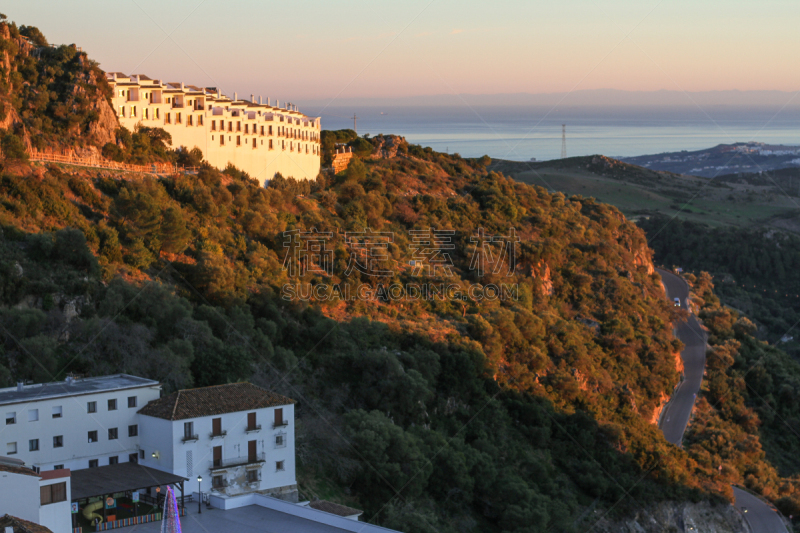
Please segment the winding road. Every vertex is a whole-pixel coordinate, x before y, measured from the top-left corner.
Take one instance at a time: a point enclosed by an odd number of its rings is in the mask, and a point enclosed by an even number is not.
[[[667,441],[681,447],[682,438],[689,421],[696,397],[700,390],[704,373],[707,336],[698,319],[692,313],[686,322],[679,323],[675,328],[677,338],[681,340],[685,346],[681,354],[684,365],[684,378],[674,391],[673,395],[661,414],[659,425]],[[785,524],[773,507],[757,497],[740,488],[734,486],[735,507],[742,512],[753,533],[788,533]],[[689,309],[688,305],[689,287],[683,279],[673,273],[660,269],[655,269],[662,279],[669,300],[679,299],[682,308]]]
[[[706,334],[696,317],[692,313],[687,321],[677,324],[675,328],[676,336],[686,345],[681,353],[684,367],[684,378],[675,389],[670,400],[663,410],[659,424],[667,441],[681,447],[682,438],[689,421],[696,397],[700,390],[703,377],[705,364]],[[661,277],[670,301],[679,297],[682,309],[688,309],[689,287],[683,279],[676,275],[666,271],[658,269],[657,271]]]

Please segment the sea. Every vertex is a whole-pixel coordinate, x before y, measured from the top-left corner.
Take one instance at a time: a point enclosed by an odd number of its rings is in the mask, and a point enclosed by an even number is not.
[[[567,157],[600,154],[617,158],[669,152],[702,150],[721,144],[740,142],[762,142],[767,144],[800,145],[800,107],[782,108],[775,106],[751,107],[716,106],[696,107],[660,107],[590,106],[559,108],[536,106],[320,106],[300,110],[309,115],[321,117],[323,129],[354,128],[353,114],[357,116],[356,127],[359,135],[395,134],[403,136],[411,143],[430,147],[439,152],[457,153],[464,157],[477,157],[488,155],[493,158],[522,161],[555,159],[561,157],[563,124]]]

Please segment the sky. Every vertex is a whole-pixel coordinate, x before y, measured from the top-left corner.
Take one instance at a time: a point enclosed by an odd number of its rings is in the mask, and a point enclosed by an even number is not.
[[[37,26],[52,43],[78,44],[105,70],[147,74],[153,78],[221,88],[226,94],[255,95],[294,102],[448,94],[557,93],[608,88],[631,91],[800,90],[800,31],[800,2],[793,0],[493,0],[316,1],[214,0],[6,0],[0,9],[17,24]]]

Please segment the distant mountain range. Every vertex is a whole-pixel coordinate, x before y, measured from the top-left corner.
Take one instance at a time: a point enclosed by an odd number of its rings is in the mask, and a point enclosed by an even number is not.
[[[686,92],[671,90],[647,91],[628,91],[613,89],[599,89],[595,90],[580,90],[567,93],[543,93],[537,94],[523,93],[485,94],[446,94],[398,97],[377,97],[373,98],[355,97],[307,100],[302,103],[307,106],[325,106],[331,103],[337,106],[426,106],[437,105],[448,106],[452,105],[509,106],[515,105],[530,106],[553,106],[557,105],[570,106],[667,106],[671,107],[706,106],[786,107],[800,108],[800,96],[798,92],[779,91],[775,90],[741,91],[737,90]]]

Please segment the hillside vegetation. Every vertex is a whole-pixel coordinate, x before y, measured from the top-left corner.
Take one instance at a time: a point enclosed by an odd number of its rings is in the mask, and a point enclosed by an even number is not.
[[[487,169],[490,159],[468,160],[415,146],[397,137],[355,138],[346,133],[329,135],[333,142],[349,142],[360,155],[344,173],[307,182],[276,178],[267,189],[234,167],[221,171],[204,166],[195,174],[153,177],[50,165],[7,164],[0,177],[0,384],[61,379],[69,372],[91,375],[126,372],[160,380],[166,390],[248,380],[298,400],[297,445],[300,491],[363,508],[370,521],[409,532],[492,531],[496,532],[585,531],[604,518],[623,519],[667,500],[724,503],[736,481],[778,499],[784,510],[798,504],[797,484],[779,476],[760,450],[760,427],[747,407],[719,414],[726,430],[748,446],[729,451],[714,432],[698,432],[686,451],[668,444],[653,422],[678,379],[677,354],[681,347],[670,324],[685,317],[666,301],[642,231],[613,206],[524,184]],[[323,234],[330,267],[292,270],[293,237]],[[719,339],[754,342],[746,325],[721,321]],[[423,298],[397,298],[383,289],[414,284],[432,287]],[[387,241],[377,254],[362,255],[364,239],[379,231]],[[447,256],[422,253],[433,230],[445,241]],[[720,381],[740,386],[727,358],[721,364]],[[490,298],[489,286],[509,287],[506,298]],[[482,272],[475,263],[476,252],[492,251]],[[710,303],[713,299],[709,282],[694,288]],[[511,249],[490,236],[520,237]],[[764,380],[778,374],[773,366],[764,366]],[[784,416],[796,416],[797,408],[788,403]],[[789,398],[799,390],[787,380]],[[349,286],[358,297],[342,298]],[[436,286],[453,287],[441,297]],[[321,266],[322,253],[308,265]]]

